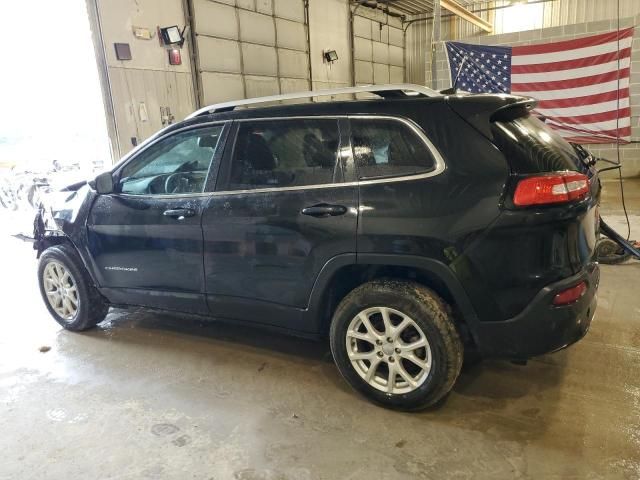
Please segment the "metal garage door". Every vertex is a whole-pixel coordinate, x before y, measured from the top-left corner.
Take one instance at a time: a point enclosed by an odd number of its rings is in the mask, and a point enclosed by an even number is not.
[[[376,10],[361,8],[357,12],[353,19],[355,81],[356,85],[369,84],[402,83],[404,79],[404,38],[401,19],[386,15]]]
[[[196,64],[202,104],[209,104],[222,101],[306,90],[310,90],[310,72],[308,58],[308,24],[303,0],[190,0],[196,44]]]

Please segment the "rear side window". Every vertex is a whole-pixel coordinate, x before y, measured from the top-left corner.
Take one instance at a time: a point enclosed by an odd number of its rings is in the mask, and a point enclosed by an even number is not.
[[[415,131],[408,125],[398,120],[376,119],[351,119],[351,132],[354,158],[358,171],[359,179],[401,176],[429,172],[435,168],[435,161],[431,152],[425,143]]]
[[[233,154],[229,184],[231,190],[305,186],[343,182],[341,167],[338,161],[339,132],[337,119],[293,119],[289,120],[278,120],[241,122]]]
[[[497,121],[493,123],[492,128],[494,135],[494,141],[496,145],[506,157],[513,172],[522,174],[571,170],[583,171],[585,168],[573,147],[554,131],[546,126],[543,122],[531,115],[526,116],[507,121]]]

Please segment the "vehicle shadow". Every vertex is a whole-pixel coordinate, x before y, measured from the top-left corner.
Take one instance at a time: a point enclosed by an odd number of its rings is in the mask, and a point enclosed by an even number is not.
[[[343,380],[333,362],[327,341],[318,341],[293,337],[256,327],[234,324],[224,321],[202,319],[195,317],[137,310],[112,310],[107,319],[94,330],[84,334],[92,338],[134,344],[136,348],[148,348],[171,355],[171,350],[179,351],[181,355],[206,356],[223,356],[232,350],[239,359],[232,367],[238,375],[263,369],[266,364],[278,364],[287,376],[313,382],[301,372],[312,369],[321,374],[321,378],[316,377],[315,383],[327,383],[344,395],[366,404]],[[413,421],[461,428],[490,434],[502,440],[529,441],[543,435],[554,417],[556,405],[561,400],[558,386],[562,383],[566,364],[566,357],[562,353],[556,356],[546,356],[529,362],[526,366],[514,365],[507,361],[486,360],[474,365],[464,367],[450,395],[434,407],[418,413],[387,412],[390,415],[411,415]],[[278,374],[268,380],[278,382]],[[321,389],[323,385],[313,385],[313,389]]]

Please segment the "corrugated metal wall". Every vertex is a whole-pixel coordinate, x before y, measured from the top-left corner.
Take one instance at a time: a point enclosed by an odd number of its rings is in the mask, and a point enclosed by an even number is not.
[[[197,40],[197,68],[200,76],[202,103],[208,104],[229,100],[308,90],[310,86],[307,27],[303,0],[193,0],[194,28]]]
[[[542,28],[548,28],[572,24],[615,19],[618,15],[618,0],[555,0],[543,4],[543,15]],[[425,78],[426,65],[430,63],[425,61],[425,56],[429,57],[432,30],[430,21],[415,22],[407,28],[406,41],[406,61],[407,81],[424,84],[430,80],[428,71]],[[448,40],[462,39],[487,34],[468,22],[456,17],[443,19],[441,26],[441,40]],[[626,18],[640,15],[640,0],[620,0],[620,18]],[[504,15],[497,14],[497,11],[478,12],[479,16],[494,23],[495,34],[501,34],[508,28],[503,24]],[[506,5],[508,0],[498,0],[492,3],[479,5],[475,9],[484,9],[489,7]],[[447,14],[445,9],[442,14]]]

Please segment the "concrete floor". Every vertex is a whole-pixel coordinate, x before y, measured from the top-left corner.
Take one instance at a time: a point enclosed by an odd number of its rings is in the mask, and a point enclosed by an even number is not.
[[[617,266],[603,266],[598,310],[591,330],[584,340],[564,351],[534,359],[525,367],[490,360],[464,371],[448,400],[438,409],[416,414],[396,413],[373,406],[354,393],[339,376],[325,345],[221,324],[147,313],[112,312],[105,323],[89,333],[75,334],[60,329],[48,315],[39,297],[34,273],[35,263],[30,246],[0,234],[2,312],[0,327],[0,479],[147,479],[368,479],[425,478],[555,479],[640,478],[640,304],[638,300],[639,261]],[[607,184],[602,214],[618,227],[623,219],[616,203],[616,183]],[[640,183],[627,183],[635,237],[640,237]],[[44,354],[38,350],[44,345],[52,348]]]

